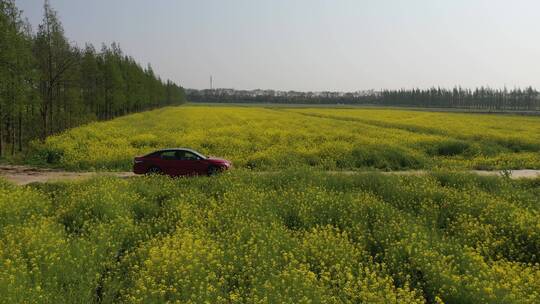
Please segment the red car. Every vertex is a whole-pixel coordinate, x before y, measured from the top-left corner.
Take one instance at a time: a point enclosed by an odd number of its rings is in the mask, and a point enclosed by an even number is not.
[[[165,174],[171,176],[200,175],[214,175],[231,167],[231,162],[223,159],[207,157],[196,151],[184,148],[170,148],[156,151],[144,156],[139,157],[135,157],[134,161],[133,172],[136,174]]]

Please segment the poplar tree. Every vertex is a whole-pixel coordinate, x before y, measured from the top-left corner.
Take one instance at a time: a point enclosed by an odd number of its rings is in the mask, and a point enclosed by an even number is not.
[[[58,97],[59,89],[64,76],[70,67],[76,64],[76,52],[75,48],[71,47],[64,35],[64,31],[61,23],[58,18],[57,13],[51,7],[48,0],[45,0],[43,22],[39,25],[35,43],[34,52],[40,73],[40,83],[41,103],[40,110],[42,122],[42,139],[50,134],[53,129],[51,124],[54,120],[55,106],[55,97]]]
[[[0,112],[0,157],[8,148],[13,155],[16,150],[22,150],[23,122],[23,112],[27,106],[31,97],[32,73],[32,56],[30,50],[31,38],[30,27],[27,21],[22,20],[20,12],[16,7],[13,0],[0,0]]]
[[[185,101],[183,88],[173,83],[163,83],[150,67],[144,69],[131,57],[124,55],[118,43],[102,47],[101,52],[97,52],[93,46],[88,43],[82,51],[68,42],[57,13],[51,7],[48,1],[44,2],[43,22],[38,26],[37,34],[33,35],[29,23],[21,18],[21,12],[17,9],[14,0],[0,0],[0,158],[9,151],[12,155],[17,151],[22,151],[31,140],[38,139],[43,140],[47,136],[93,120],[108,119],[136,111],[146,110],[160,105],[179,104]]]

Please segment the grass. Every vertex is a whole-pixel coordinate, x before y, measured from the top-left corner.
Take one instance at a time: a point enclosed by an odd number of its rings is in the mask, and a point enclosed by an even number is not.
[[[447,113],[378,109],[286,108],[281,107],[271,108],[231,106],[216,107],[202,106],[182,106],[165,108],[153,111],[130,115],[106,122],[94,123],[70,130],[60,135],[49,137],[44,144],[35,143],[26,161],[36,164],[60,167],[73,170],[130,170],[133,157],[162,147],[191,147],[204,153],[224,157],[232,160],[236,167],[268,171],[288,168],[313,167],[325,170],[355,170],[362,169],[385,170],[430,169],[540,169],[540,117]]]
[[[66,303],[162,303],[166,302],[219,303],[355,303],[538,303],[540,299],[540,191],[540,180],[511,180],[500,177],[483,177],[452,173],[436,173],[426,176],[392,176],[377,174],[335,175],[306,170],[261,174],[238,171],[215,178],[172,179],[158,176],[123,180],[104,177],[78,182],[39,184],[19,188],[0,179],[0,296],[5,302]]]

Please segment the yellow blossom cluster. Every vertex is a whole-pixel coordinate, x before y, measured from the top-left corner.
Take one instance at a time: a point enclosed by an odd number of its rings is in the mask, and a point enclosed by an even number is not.
[[[293,167],[313,167],[329,170],[354,170],[362,168],[385,170],[426,169],[438,168],[449,169],[497,169],[540,168],[540,118],[514,116],[467,114],[375,109],[334,109],[235,107],[181,106],[130,115],[105,122],[92,123],[48,138],[44,144],[35,143],[29,161],[78,170],[99,169],[130,170],[134,156],[148,153],[158,148],[173,147],[191,147],[205,154],[217,155],[231,160],[236,167],[267,171]]]
[[[216,177],[182,178],[176,179],[160,176],[120,179],[100,177],[85,181],[39,184],[19,188],[0,179],[0,300],[8,303],[540,303],[540,211],[539,180],[511,180],[501,177],[488,177],[442,172],[421,176],[392,176],[379,173],[363,174],[335,174],[306,169],[296,169],[272,174],[260,174],[241,170]]]

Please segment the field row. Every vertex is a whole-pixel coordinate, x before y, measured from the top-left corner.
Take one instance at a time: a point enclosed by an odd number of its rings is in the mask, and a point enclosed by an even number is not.
[[[263,175],[238,172],[215,178],[172,179],[158,176],[128,179],[99,178],[84,182],[43,184],[26,187],[16,187],[0,180],[0,298],[9,303],[25,302],[48,303],[162,303],[166,301],[224,303],[425,303],[538,303],[540,299],[540,188],[538,179],[514,181],[503,178],[439,173],[428,176],[387,176],[379,174],[345,175],[322,174],[309,171],[297,171]]]
[[[48,138],[45,144],[35,144],[30,156],[31,162],[78,170],[98,169],[107,170],[130,170],[133,157],[163,147],[188,147],[196,149],[203,153],[223,157],[233,161],[235,166],[257,170],[269,170],[296,167],[315,167],[328,170],[378,169],[383,170],[426,169],[440,168],[451,169],[540,169],[540,117],[502,116],[373,109],[337,109],[226,107],[182,106],[131,115],[106,122],[94,123]]]

